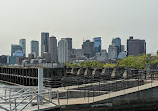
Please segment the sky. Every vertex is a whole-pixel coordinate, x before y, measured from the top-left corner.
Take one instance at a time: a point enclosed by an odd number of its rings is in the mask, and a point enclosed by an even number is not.
[[[27,54],[30,53],[30,40],[38,40],[40,44],[40,36],[41,32],[48,32],[52,35],[56,36],[58,41],[62,38],[67,37],[71,37],[73,41],[73,48],[81,48],[83,41],[87,39],[93,40],[94,37],[102,37],[102,49],[108,49],[108,45],[110,45],[113,38],[120,37],[123,44],[126,46],[126,42],[130,35],[137,39],[145,39],[147,44],[147,53],[155,53],[158,49],[158,10],[157,3],[158,5],[158,0],[0,0],[0,55],[10,55],[11,48],[11,44],[18,44],[20,39],[25,38],[27,41]]]

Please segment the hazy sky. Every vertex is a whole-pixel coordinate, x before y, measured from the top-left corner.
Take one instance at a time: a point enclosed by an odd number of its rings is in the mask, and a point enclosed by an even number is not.
[[[107,49],[109,44],[111,44],[111,40],[115,37],[119,37],[122,39],[122,43],[126,45],[126,39],[130,36],[134,36],[134,38],[145,39],[147,43],[147,52],[150,53],[150,52],[155,53],[158,49],[158,4],[158,0],[0,0],[0,55],[5,54],[10,55],[11,44],[18,44],[20,38],[27,38],[27,53],[30,53],[30,40],[40,40],[40,32],[48,32],[52,35],[56,36],[58,40],[63,37],[69,37],[73,38],[73,48],[81,48],[82,43],[84,39],[88,39],[92,40],[93,37],[100,36],[102,37],[102,48]]]

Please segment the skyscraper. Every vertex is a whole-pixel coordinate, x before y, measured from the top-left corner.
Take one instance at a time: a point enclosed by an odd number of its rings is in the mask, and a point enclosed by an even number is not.
[[[71,58],[72,56],[72,38],[64,38],[67,40],[68,44],[68,58]]]
[[[26,55],[26,39],[21,39],[19,40],[19,44],[22,48],[22,51],[25,57]]]
[[[22,46],[18,45],[13,45],[12,43],[11,48],[11,56],[13,56],[13,54],[17,51],[22,51]]]
[[[101,37],[95,37],[94,39],[93,37],[94,43],[95,54],[98,54],[96,53],[101,52]]]
[[[64,38],[62,38],[58,43],[58,59],[59,63],[64,63],[68,62],[68,41]]]
[[[125,46],[123,45],[121,45],[121,52],[125,52]]]
[[[72,38],[64,38],[67,40],[68,44],[68,50],[72,51]]]
[[[34,54],[34,58],[35,57],[39,56],[39,42],[35,40],[32,40],[31,43],[31,54]]]
[[[57,40],[55,36],[51,36],[50,38],[49,36],[49,52],[51,56],[51,61],[53,62],[57,62]]]
[[[114,43],[117,48],[117,54],[118,56],[121,51],[121,39],[118,37],[112,40],[113,45]]]
[[[49,33],[43,32],[41,34],[41,55],[43,58],[43,54],[44,52],[48,52],[48,45]]]
[[[90,40],[86,40],[85,43],[84,41],[82,47],[84,55],[88,58],[94,57],[94,42],[90,42]]]
[[[137,56],[142,54],[146,54],[146,44],[145,40],[135,39],[133,39],[132,35],[131,38],[130,36],[128,40],[127,38],[127,56],[132,55]]]

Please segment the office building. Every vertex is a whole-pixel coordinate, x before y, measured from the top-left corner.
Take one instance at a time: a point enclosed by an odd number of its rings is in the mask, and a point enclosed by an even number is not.
[[[121,40],[118,36],[116,39],[115,37],[112,41],[112,44],[116,44],[115,45],[117,48],[117,54],[118,56],[121,51]]]
[[[4,55],[0,56],[0,64],[4,65],[8,64],[7,63],[8,56],[7,55]]]
[[[19,44],[22,48],[22,51],[25,57],[26,55],[26,39],[21,39],[19,40]]]
[[[67,40],[68,44],[68,58],[72,58],[73,57],[72,50],[72,38],[63,38]]]
[[[41,34],[41,55],[43,58],[43,54],[44,52],[48,52],[48,45],[49,33],[43,32]]]
[[[67,40],[68,44],[68,50],[72,51],[72,38],[64,38]]]
[[[121,45],[121,52],[125,52],[125,46],[123,45]]]
[[[56,63],[58,58],[57,57],[57,40],[55,36],[51,36],[49,39],[49,52],[51,56],[51,61]]]
[[[116,60],[118,56],[118,47],[114,44],[116,43],[112,41],[112,45],[109,45],[108,52],[108,58],[112,60]]]
[[[68,41],[64,38],[62,38],[58,43],[58,59],[59,63],[64,63],[68,62]]]
[[[85,43],[84,41],[82,47],[84,55],[88,58],[94,57],[94,52],[95,54],[94,49],[94,42],[90,42],[90,40],[86,40]]]
[[[138,56],[142,54],[146,54],[146,44],[145,40],[135,39],[134,40],[132,36],[128,38],[130,39],[127,40],[127,56],[131,55]]]
[[[12,43],[11,48],[11,56],[13,56],[13,54],[17,51],[22,51],[22,46],[18,45],[13,45]]]
[[[31,54],[34,54],[34,57],[38,57],[39,55],[39,42],[35,40],[32,40],[31,43]]]
[[[95,53],[96,55],[99,51],[100,54],[101,50],[101,37],[97,37],[93,38],[94,43],[94,47]]]

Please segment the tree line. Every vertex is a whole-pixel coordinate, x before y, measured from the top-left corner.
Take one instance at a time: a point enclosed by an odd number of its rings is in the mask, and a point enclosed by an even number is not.
[[[113,67],[111,68],[116,67],[123,67],[127,68],[140,69],[146,69],[149,64],[153,66],[156,66],[157,68],[158,64],[158,56],[152,56],[149,54],[146,55],[136,56],[131,55],[122,59],[118,60],[114,63],[109,63],[111,62],[104,63],[96,61],[91,62],[89,61],[84,61],[77,63],[71,64],[73,63],[66,63],[66,66],[69,67]]]

